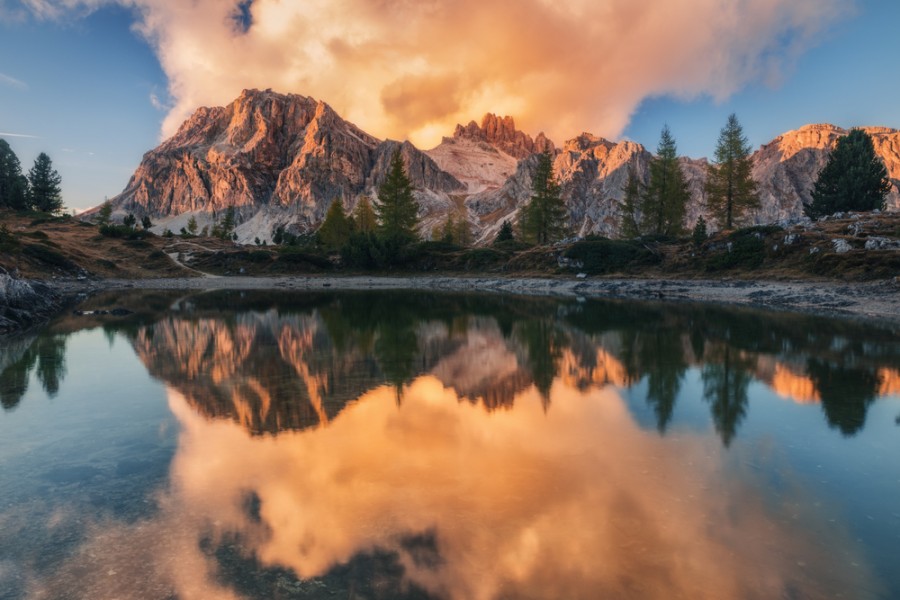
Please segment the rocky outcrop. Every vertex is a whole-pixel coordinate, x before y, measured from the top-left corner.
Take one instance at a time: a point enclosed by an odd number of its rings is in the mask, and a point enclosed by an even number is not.
[[[0,268],[0,335],[13,333],[24,330],[48,320],[57,314],[63,306],[63,300],[60,294],[48,285],[40,282],[23,280],[11,275],[4,269]]]
[[[471,120],[467,126],[457,125],[452,139],[458,140],[462,139],[478,142],[483,142],[517,159],[526,158],[532,154],[546,151],[553,152],[554,148],[553,142],[546,138],[542,132],[534,139],[529,135],[517,129],[513,118],[509,116],[499,117],[489,112],[483,118],[480,126]]]
[[[466,190],[464,185],[442,170],[429,157],[409,143],[382,142],[341,118],[328,104],[304,96],[247,89],[227,107],[199,108],[181,127],[173,137],[146,154],[122,194],[111,200],[118,214],[150,215],[159,229],[180,230],[193,215],[201,228],[214,222],[229,206],[237,208],[239,240],[268,239],[279,224],[297,232],[317,227],[334,198],[341,199],[349,210],[362,194],[372,194],[383,178],[392,153],[399,148],[415,185],[425,192],[443,194]]]
[[[585,132],[557,147],[541,133],[535,138],[517,129],[513,118],[486,114],[480,124],[458,125],[454,134],[424,153],[410,143],[376,139],[340,117],[329,105],[308,97],[249,89],[227,107],[199,108],[174,136],[147,154],[122,193],[112,200],[117,214],[150,215],[160,232],[166,228],[177,232],[194,215],[201,228],[212,224],[229,206],[237,208],[239,241],[268,240],[279,225],[297,233],[317,228],[335,197],[350,211],[362,195],[375,196],[393,153],[399,149],[416,190],[422,234],[426,237],[451,214],[468,220],[478,242],[490,242],[504,220],[514,219],[529,197],[536,152],[550,151],[570,214],[571,230],[578,235],[593,233],[612,236],[618,232],[624,183],[631,165],[646,182],[651,154],[641,145],[630,141],[612,142]],[[847,131],[830,125],[808,125],[765,144],[753,156],[753,175],[760,185],[761,209],[748,217],[747,224],[797,221],[803,217],[803,205],[810,201],[814,182],[836,140]],[[888,210],[900,210],[900,132],[889,128],[866,128],[893,181],[887,204]],[[680,159],[693,198],[686,212],[685,226],[690,228],[702,214],[714,229],[717,223],[707,210],[704,189],[707,159]]]
[[[753,176],[759,184],[762,209],[756,217],[758,223],[770,223],[795,220],[803,217],[803,205],[812,201],[812,193],[818,173],[824,166],[839,137],[848,134],[847,130],[828,124],[813,124],[784,134],[764,145],[753,155],[754,164]],[[900,210],[900,131],[881,127],[863,127],[872,138],[876,153],[885,163],[892,186],[886,202],[888,210]]]

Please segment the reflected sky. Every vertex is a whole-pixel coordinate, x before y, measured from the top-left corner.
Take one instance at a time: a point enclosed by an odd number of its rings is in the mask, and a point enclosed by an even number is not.
[[[900,559],[899,468],[888,459],[900,451],[897,344],[893,331],[842,323],[703,309],[678,310],[617,304],[418,296],[334,294],[263,300],[252,295],[176,298],[168,310],[83,330],[69,318],[7,353],[1,378],[12,401],[0,415],[0,462],[13,476],[0,489],[0,578],[10,598],[109,597],[174,598],[332,597],[385,598],[829,598],[889,598],[900,590],[892,565]],[[27,443],[45,461],[65,452],[59,469],[38,466],[20,448]],[[96,362],[123,365],[92,379],[87,354]],[[50,560],[37,558],[54,544],[61,549]]]

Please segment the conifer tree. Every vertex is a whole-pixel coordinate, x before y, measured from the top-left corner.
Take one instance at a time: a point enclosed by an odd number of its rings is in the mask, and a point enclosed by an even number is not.
[[[731,114],[726,124],[721,130],[715,151],[715,161],[708,166],[706,188],[708,205],[724,229],[732,229],[735,222],[741,220],[749,211],[758,209],[760,205],[757,184],[752,177],[751,147],[735,114]]]
[[[552,158],[549,152],[545,152],[538,155],[538,162],[532,178],[532,196],[528,204],[524,207],[521,224],[521,229],[524,237],[530,242],[542,245],[550,243],[559,239],[565,234],[566,228],[567,210],[561,196],[560,187],[553,174]]]
[[[317,232],[317,236],[320,243],[328,249],[334,250],[338,249],[342,246],[349,240],[351,233],[351,222],[344,210],[341,199],[335,198],[327,211],[325,219]]]
[[[686,205],[690,197],[685,178],[678,162],[676,142],[667,125],[662,130],[656,156],[650,162],[650,181],[642,197],[641,206],[642,219],[641,228],[646,233],[675,236],[682,234]]]
[[[867,211],[884,208],[886,195],[890,189],[890,183],[883,161],[876,155],[871,137],[862,129],[852,129],[848,135],[840,137],[825,166],[819,174],[812,195],[813,201],[803,208],[807,216],[814,219],[837,212],[854,211]]]
[[[98,211],[96,221],[98,225],[102,227],[108,225],[110,222],[111,216],[113,211],[112,206],[109,200],[105,200]]]
[[[452,213],[450,213],[441,227],[437,236],[439,240],[445,243],[454,243],[457,225],[455,221]]]
[[[400,151],[396,150],[392,157],[386,178],[379,188],[378,193],[379,202],[376,208],[379,223],[378,232],[383,239],[412,241],[417,238],[416,229],[418,222],[418,206],[413,194],[413,187],[407,174]]]
[[[192,236],[196,234],[198,229],[198,224],[196,219],[193,214],[189,219],[187,223],[187,232]]]
[[[0,208],[9,208],[15,210],[26,210],[30,208],[28,200],[29,199],[28,180],[22,173],[19,159],[6,141],[0,138]]]
[[[367,196],[361,196],[353,213],[354,227],[355,230],[362,233],[369,233],[374,232],[377,227],[377,218],[370,201]]]
[[[63,204],[60,185],[61,178],[57,171],[53,169],[50,157],[45,153],[41,152],[36,159],[34,165],[28,175],[30,187],[30,203],[34,209],[44,212],[56,213],[62,210]]]
[[[142,228],[145,230],[150,230],[152,227],[152,221],[149,215],[144,215],[141,219]]]
[[[510,220],[505,220],[502,225],[494,241],[495,244],[501,242],[514,240],[514,235],[513,228],[511,224]]]
[[[638,175],[636,166],[632,161],[628,168],[628,177],[625,184],[622,189],[625,195],[624,195],[620,225],[620,236],[627,239],[635,238],[641,235],[639,223],[638,207],[641,202],[643,190],[643,183]]]

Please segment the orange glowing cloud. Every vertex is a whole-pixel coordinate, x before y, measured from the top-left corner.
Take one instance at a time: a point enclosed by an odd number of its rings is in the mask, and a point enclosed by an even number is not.
[[[238,533],[245,551],[267,566],[287,567],[303,578],[319,576],[357,554],[378,549],[397,552],[409,580],[439,597],[451,599],[640,597],[645,598],[774,598],[790,592],[814,599],[840,592],[853,598],[872,590],[873,580],[857,547],[841,528],[827,524],[830,516],[791,485],[776,499],[768,496],[758,473],[734,459],[726,471],[715,440],[687,435],[673,441],[637,427],[621,397],[610,387],[580,391],[558,378],[551,389],[552,403],[548,413],[533,386],[518,394],[512,410],[493,412],[467,402],[433,376],[422,376],[406,387],[399,407],[394,388],[382,387],[368,392],[323,428],[252,437],[238,422],[204,419],[178,392],[169,391],[169,405],[182,429],[168,488],[159,498],[159,514],[133,525],[109,523],[98,525],[93,539],[47,582],[35,587],[31,598],[53,597],[59,590],[96,597],[156,597],[174,593],[183,599],[236,596],[222,586],[213,555],[202,552],[198,539],[233,540]],[[422,533],[433,533],[439,561],[417,561],[402,540]],[[258,520],[246,514],[247,493],[259,499]]]
[[[249,20],[238,19],[239,0],[29,0],[35,14],[57,15],[65,8],[117,1],[138,8],[137,28],[152,45],[169,80],[172,107],[162,126],[166,137],[199,105],[226,105],[245,88],[267,88],[313,96],[329,103],[341,114],[378,137],[408,138],[424,148],[434,145],[456,125],[490,112],[513,115],[532,134],[542,129],[559,142],[586,129],[611,138],[619,136],[643,98],[668,94],[687,99],[706,94],[722,100],[749,83],[777,83],[794,61],[826,27],[846,14],[849,3],[843,0],[752,0],[741,2],[710,0],[649,1],[645,0],[522,0],[513,3],[499,0],[306,0],[302,2],[255,0],[248,6]]]

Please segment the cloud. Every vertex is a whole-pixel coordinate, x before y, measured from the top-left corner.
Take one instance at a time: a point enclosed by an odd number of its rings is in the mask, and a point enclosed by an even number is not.
[[[136,28],[152,45],[169,80],[169,95],[173,103],[161,132],[169,136],[198,105],[226,105],[248,86],[305,94],[326,101],[347,118],[380,137],[409,138],[423,146],[435,143],[455,125],[490,112],[513,114],[522,127],[534,133],[541,129],[559,141],[585,129],[610,137],[618,137],[643,99],[663,94],[688,99],[707,94],[720,102],[750,83],[778,84],[796,60],[828,26],[849,13],[851,3],[841,0],[684,0],[664,2],[625,0],[522,0],[513,6],[500,0],[310,0],[305,2],[216,0],[119,0],[136,8]],[[36,14],[50,15],[59,10],[102,5],[102,0],[28,0]]]
[[[424,376],[406,386],[402,406],[397,406],[395,390],[384,386],[370,391],[343,410],[328,427],[254,437],[239,423],[200,415],[183,395],[169,387],[167,400],[181,431],[168,482],[155,501],[159,509],[136,523],[105,521],[90,527],[84,543],[44,583],[33,585],[29,598],[102,596],[144,598],[160,597],[160,590],[180,598],[237,598],[209,548],[240,539],[243,553],[264,567],[285,567],[301,578],[319,577],[358,554],[376,548],[396,553],[408,580],[437,597],[482,599],[571,597],[715,598],[780,597],[788,590],[801,597],[818,598],[840,591],[853,598],[880,590],[858,545],[840,526],[825,526],[830,511],[814,508],[786,468],[777,502],[766,496],[758,474],[738,460],[726,467],[700,436],[682,435],[675,446],[635,424],[622,397],[611,388],[582,391],[555,380],[551,411],[545,411],[534,387],[518,395],[514,409],[492,413],[464,400],[433,377]],[[431,532],[435,554],[418,554],[403,541]],[[247,515],[247,497],[258,499],[258,515]],[[754,454],[756,462],[775,459]]]
[[[21,91],[25,91],[29,88],[28,84],[20,80],[0,72],[0,85],[8,86]]]
[[[168,111],[171,107],[167,106],[159,97],[155,91],[151,91],[149,96],[149,100],[152,106],[157,110],[162,111]]]
[[[40,139],[40,136],[26,134],[7,132],[0,132],[0,137],[28,138],[31,139]]]

